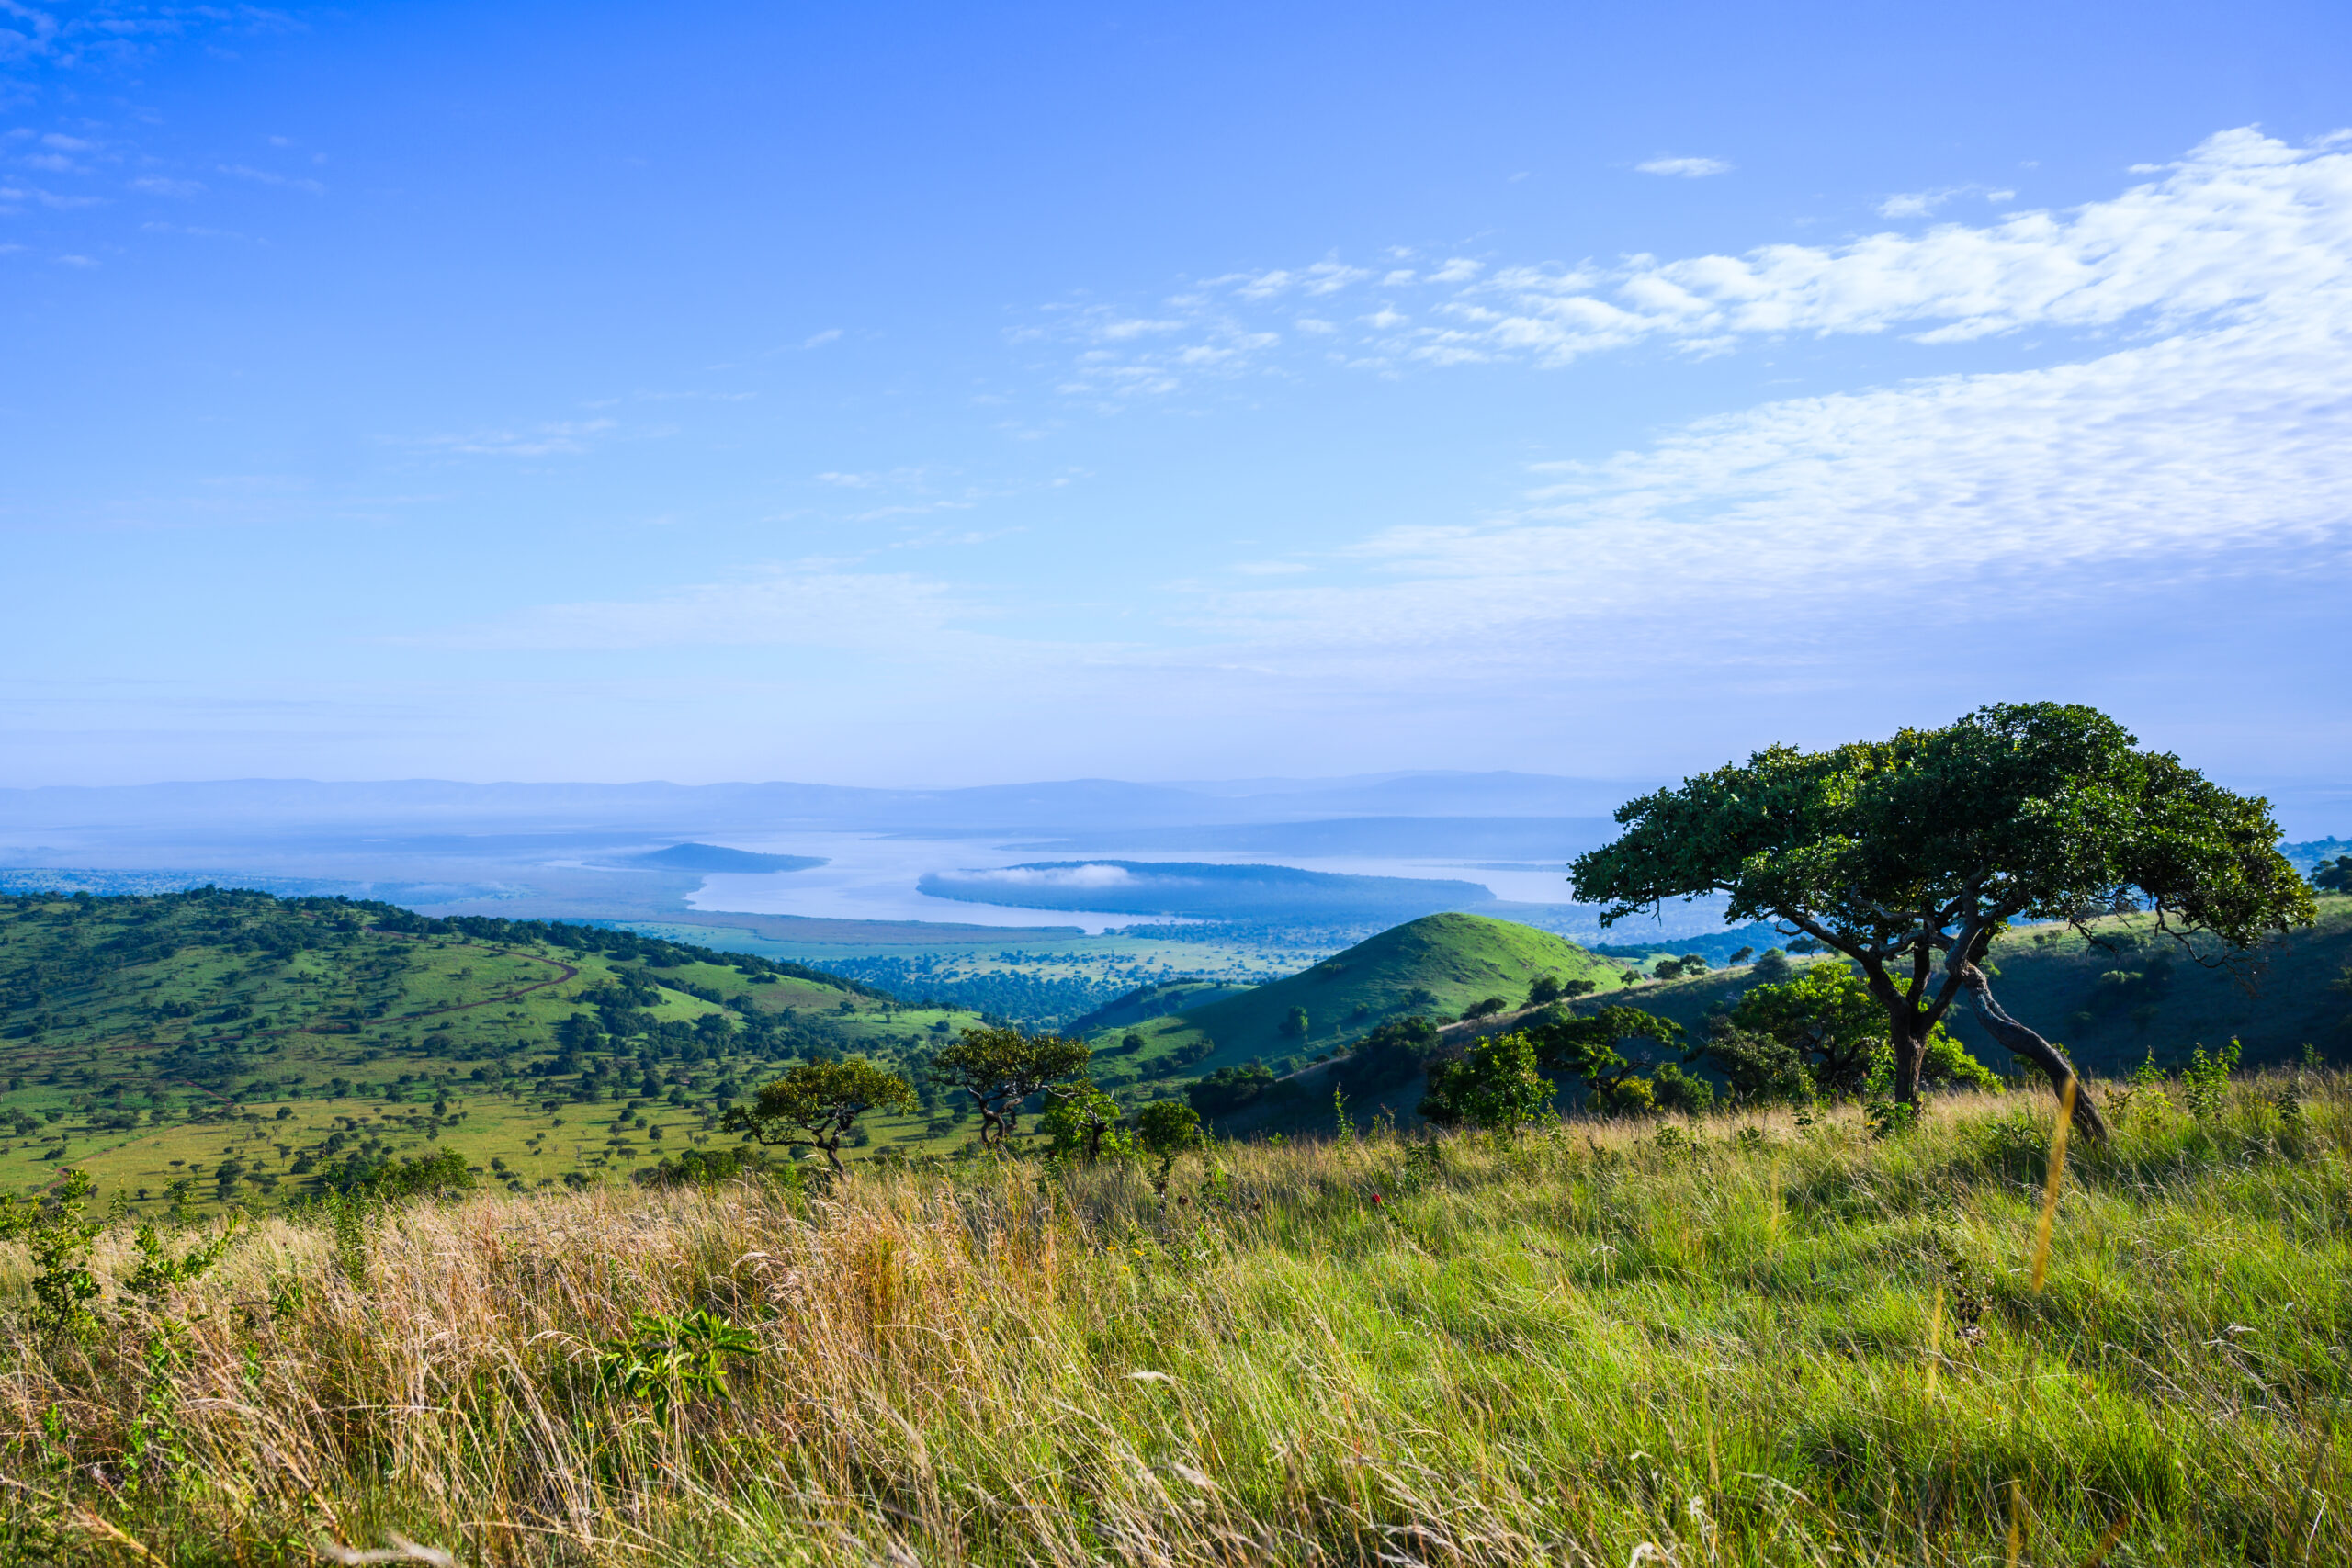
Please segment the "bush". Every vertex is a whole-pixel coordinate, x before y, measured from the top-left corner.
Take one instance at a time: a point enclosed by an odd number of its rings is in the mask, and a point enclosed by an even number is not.
[[[372,1160],[357,1155],[324,1167],[312,1184],[321,1190],[354,1197],[387,1201],[471,1191],[478,1184],[478,1178],[456,1148],[445,1148],[427,1157]]]
[[[1537,1068],[1535,1043],[1525,1033],[1514,1032],[1478,1041],[1462,1059],[1434,1063],[1429,1069],[1429,1091],[1418,1109],[1422,1118],[1439,1125],[1464,1124],[1486,1130],[1514,1128],[1537,1120],[1549,1110],[1554,1089]]]
[[[1187,1103],[1175,1100],[1157,1100],[1139,1109],[1134,1116],[1134,1136],[1138,1145],[1148,1154],[1164,1158],[1206,1143],[1207,1137],[1198,1113]]]
[[[687,1150],[651,1168],[632,1173],[631,1180],[639,1186],[661,1187],[705,1186],[768,1169],[768,1158],[763,1149],[734,1146],[709,1150]]]
[[[1652,1077],[1651,1086],[1657,1109],[1694,1115],[1702,1114],[1712,1108],[1714,1097],[1713,1085],[1704,1078],[1686,1072],[1677,1064],[1669,1062],[1657,1067]]]
[[[1251,1102],[1274,1083],[1274,1075],[1263,1064],[1253,1063],[1226,1067],[1191,1084],[1186,1090],[1187,1102],[1202,1118],[1214,1118],[1230,1113]]]

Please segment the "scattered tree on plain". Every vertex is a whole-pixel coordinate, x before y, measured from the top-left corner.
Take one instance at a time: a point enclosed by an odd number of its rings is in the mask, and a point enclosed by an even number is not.
[[[730,1106],[721,1123],[723,1131],[749,1133],[755,1141],[771,1147],[808,1147],[821,1150],[834,1172],[843,1168],[837,1151],[862,1114],[874,1110],[910,1114],[918,1104],[911,1086],[903,1078],[859,1057],[830,1062],[803,1064],[760,1089],[752,1107]]]
[[[1021,1105],[1031,1096],[1085,1069],[1091,1057],[1086,1043],[1051,1034],[1029,1036],[1012,1027],[993,1026],[964,1031],[956,1042],[934,1055],[928,1071],[934,1081],[969,1095],[981,1118],[980,1141],[983,1147],[1001,1146],[1017,1132]]]
[[[1853,960],[1885,1015],[1897,1100],[1916,1106],[1929,1033],[1962,995],[1989,1033],[2062,1088],[2075,1075],[2062,1051],[1999,1007],[1982,961],[1993,938],[2015,917],[2067,920],[2078,929],[2123,902],[2143,902],[2175,937],[2211,931],[2233,953],[2314,917],[2311,889],[2273,847],[2279,837],[2267,800],[2223,790],[2169,754],[2144,751],[2120,725],[2089,706],[2041,703],[1986,706],[1948,727],[1811,752],[1782,746],[1626,804],[1615,815],[1627,830],[1613,843],[1578,857],[1571,869],[1579,897],[1605,903],[1604,922],[1655,907],[1665,898],[1727,893],[1730,919],[1770,918]],[[2091,1137],[2107,1131],[2092,1095],[2075,1095],[2075,1122]]]

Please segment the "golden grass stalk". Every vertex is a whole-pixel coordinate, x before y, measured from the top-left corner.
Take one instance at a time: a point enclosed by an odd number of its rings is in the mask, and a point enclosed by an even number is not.
[[[2064,1087],[2049,1154],[2044,1197],[2038,1225],[2030,1274],[2031,1289],[2038,1294],[2043,1288],[2058,1201],[2064,1175],[2069,1131],[2080,1080],[2071,1075]]]

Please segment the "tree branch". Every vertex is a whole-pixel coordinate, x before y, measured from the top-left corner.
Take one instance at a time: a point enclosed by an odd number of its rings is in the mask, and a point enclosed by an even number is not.
[[[1968,995],[1975,1016],[1996,1041],[2013,1053],[2040,1067],[2062,1097],[2068,1079],[2077,1079],[2078,1089],[2074,1100],[2073,1122],[2077,1131],[2095,1140],[2105,1141],[2109,1131],[2091,1096],[2080,1089],[2078,1077],[2064,1055],[2038,1033],[2009,1016],[1992,997],[1989,981],[1983,970],[1969,961],[1966,949],[1955,949],[1947,965]]]

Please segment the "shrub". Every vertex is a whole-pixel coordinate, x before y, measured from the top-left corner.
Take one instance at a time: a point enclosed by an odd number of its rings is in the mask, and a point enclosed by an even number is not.
[[[322,1168],[312,1183],[321,1190],[352,1197],[386,1201],[464,1192],[475,1188],[478,1179],[456,1148],[444,1148],[427,1157],[375,1158],[356,1155]]]
[[[1658,1109],[1695,1115],[1704,1113],[1712,1108],[1714,1096],[1714,1086],[1704,1078],[1686,1072],[1677,1064],[1669,1062],[1657,1066],[1650,1081]]]
[[[1418,1109],[1422,1118],[1441,1125],[1461,1124],[1493,1130],[1514,1128],[1537,1120],[1550,1108],[1553,1088],[1537,1068],[1535,1043],[1523,1032],[1515,1032],[1478,1041],[1462,1059],[1434,1063],[1429,1069],[1429,1091]]]
[[[1222,1068],[1187,1087],[1186,1100],[1202,1118],[1213,1118],[1227,1114],[1250,1103],[1274,1083],[1274,1075],[1263,1064],[1253,1063]]]
[[[1120,1105],[1084,1077],[1048,1091],[1048,1103],[1038,1126],[1047,1137],[1051,1153],[1090,1163],[1101,1157],[1127,1153],[1133,1147],[1130,1131],[1124,1124]]]
[[[1163,1157],[1204,1145],[1208,1139],[1197,1112],[1187,1103],[1176,1100],[1157,1100],[1139,1109],[1134,1115],[1134,1134],[1136,1143],[1148,1154]]]

